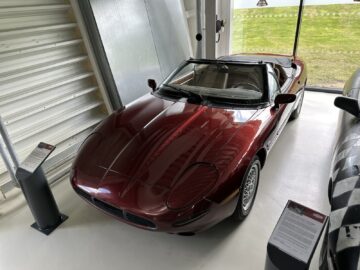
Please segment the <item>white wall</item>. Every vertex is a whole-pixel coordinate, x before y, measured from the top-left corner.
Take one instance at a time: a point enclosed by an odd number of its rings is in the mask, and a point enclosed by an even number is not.
[[[190,44],[187,25],[184,13],[182,0],[138,0],[90,0],[94,15],[115,82],[123,104],[127,104],[150,91],[150,89],[147,85],[147,79],[152,78],[160,82],[174,69],[184,60],[189,58],[191,54]]]

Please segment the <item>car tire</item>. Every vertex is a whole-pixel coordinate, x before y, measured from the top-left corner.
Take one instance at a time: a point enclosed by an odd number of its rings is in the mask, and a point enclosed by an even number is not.
[[[250,164],[247,169],[240,187],[239,194],[238,202],[235,210],[232,216],[233,219],[239,221],[243,221],[249,214],[251,210],[255,200],[258,188],[260,175],[261,165],[259,158],[256,155]]]
[[[302,90],[302,94],[301,92],[299,99],[300,98],[298,105],[294,111],[292,113],[290,117],[290,119],[291,121],[297,119],[299,116],[301,112],[304,96],[304,92],[306,91]],[[304,88],[305,90],[305,87]]]

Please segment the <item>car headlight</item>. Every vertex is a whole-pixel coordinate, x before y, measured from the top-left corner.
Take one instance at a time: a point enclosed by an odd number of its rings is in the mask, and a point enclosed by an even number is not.
[[[168,208],[177,210],[186,208],[198,202],[206,196],[212,189],[215,185],[218,178],[218,172],[215,166],[207,163],[195,163],[186,169],[186,171],[184,172],[170,192],[167,200],[167,204]]]

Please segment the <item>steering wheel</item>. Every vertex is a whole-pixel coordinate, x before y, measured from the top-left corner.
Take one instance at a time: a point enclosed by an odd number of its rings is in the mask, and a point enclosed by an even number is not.
[[[257,86],[251,83],[240,83],[233,85],[232,88],[237,88],[242,85],[247,85],[251,87],[252,88],[254,88],[249,90],[255,90],[259,92],[262,92],[262,90]]]

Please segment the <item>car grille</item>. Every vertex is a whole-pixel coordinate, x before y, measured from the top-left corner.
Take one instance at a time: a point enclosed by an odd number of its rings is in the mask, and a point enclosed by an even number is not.
[[[122,218],[124,218],[124,212],[120,209],[114,207],[108,204],[94,198],[93,201],[94,204],[101,209],[115,216]]]
[[[115,207],[102,201],[92,197],[88,193],[76,187],[75,188],[76,193],[88,201],[104,211],[112,215],[125,220],[131,223],[144,227],[151,229],[156,229],[156,225],[152,222],[151,221],[135,215],[118,208]]]
[[[78,195],[79,195],[88,201],[90,201],[91,203],[92,199],[91,197],[90,194],[87,193],[81,189],[77,187],[74,188],[74,189]]]
[[[149,228],[155,229],[156,227],[154,223],[148,220],[144,219],[140,217],[127,212],[124,214],[125,219],[132,223],[136,224]]]

